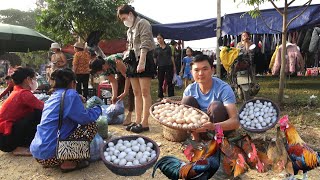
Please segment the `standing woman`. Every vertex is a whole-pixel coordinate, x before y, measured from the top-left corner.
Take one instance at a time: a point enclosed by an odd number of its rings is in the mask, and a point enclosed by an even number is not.
[[[157,74],[158,80],[158,97],[160,102],[164,96],[163,93],[163,88],[162,88],[164,81],[165,80],[168,86],[168,97],[173,96],[174,96],[174,86],[172,82],[174,73],[175,71],[175,66],[174,59],[172,55],[171,47],[164,42],[164,38],[162,34],[158,34],[157,36],[157,40],[159,44],[159,46],[155,49],[154,56],[155,61],[158,68],[158,76]]]
[[[131,55],[131,59],[137,59],[128,62],[127,76],[130,80],[133,90],[135,98],[135,106],[136,122],[131,123],[127,128],[133,132],[138,133],[145,131],[149,131],[148,116],[149,118],[149,109],[151,106],[152,101],[151,96],[151,80],[155,73],[155,66],[153,58],[153,51],[155,48],[155,43],[153,39],[152,30],[150,23],[147,20],[139,18],[137,13],[132,6],[128,5],[123,5],[118,8],[117,15],[120,20],[123,21],[124,25],[129,28],[127,32],[127,37],[129,44],[129,50]]]
[[[77,85],[76,84],[76,89],[79,94],[84,96],[86,99],[88,95],[88,85],[90,74],[90,70],[89,66],[91,58],[90,54],[86,51],[84,51],[84,44],[79,42],[76,42],[74,45],[74,49],[76,53],[74,54],[73,63],[73,70],[76,75]],[[82,89],[82,85],[83,87],[83,92]]]
[[[59,44],[57,43],[52,43],[51,46],[51,50],[52,50],[54,54],[52,54],[50,61],[50,68],[49,68],[47,73],[48,77],[47,79],[48,79],[51,86],[53,82],[52,81],[50,78],[51,77],[51,73],[55,71],[55,70],[59,68],[63,68],[67,67],[67,60],[65,56],[61,50],[61,48]]]

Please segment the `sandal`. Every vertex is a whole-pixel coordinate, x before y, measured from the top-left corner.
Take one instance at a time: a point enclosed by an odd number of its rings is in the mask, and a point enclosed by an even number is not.
[[[90,163],[88,160],[83,160],[79,162],[77,162],[75,167],[63,167],[65,166],[69,166],[65,164],[68,164],[69,162],[72,163],[74,162],[67,161],[61,164],[60,167],[61,171],[64,173],[70,172],[75,170],[79,170],[87,167],[91,164]]]
[[[136,126],[137,124],[134,122],[132,122],[128,125],[127,125],[125,129],[128,131],[130,131],[132,127]]]
[[[135,133],[140,133],[145,131],[149,131],[149,127],[143,127],[142,124],[138,124],[138,125],[132,127],[130,131],[134,132]]]

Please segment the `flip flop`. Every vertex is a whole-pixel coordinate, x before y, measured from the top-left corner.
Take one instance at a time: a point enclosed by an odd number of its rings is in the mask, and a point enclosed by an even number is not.
[[[138,124],[138,125],[132,127],[130,131],[134,132],[135,133],[140,133],[145,131],[149,131],[149,127],[143,127],[142,124]]]
[[[128,131],[130,131],[132,127],[136,126],[137,124],[134,122],[132,122],[128,125],[127,125],[125,129]]]
[[[60,165],[60,168],[63,173],[72,172],[70,171],[78,170],[88,167],[90,164],[91,163],[87,160],[83,160],[79,162],[78,162],[76,166],[72,168],[67,168],[63,167],[63,164]]]

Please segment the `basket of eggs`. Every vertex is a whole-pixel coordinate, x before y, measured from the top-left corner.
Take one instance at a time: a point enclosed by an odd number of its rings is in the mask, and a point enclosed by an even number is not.
[[[197,129],[202,126],[202,125],[210,120],[209,116],[205,113],[198,109],[190,106],[181,104],[176,102],[170,103],[159,102],[154,104],[150,108],[150,113],[153,118],[158,122],[163,125],[163,134],[165,138],[171,141],[180,142],[185,140],[189,136],[188,131]]]
[[[262,133],[274,127],[277,123],[279,119],[280,111],[280,110],[279,106],[270,100],[269,99],[261,98],[256,98],[247,101],[242,105],[239,111],[239,118],[242,128],[249,132],[256,133]]]
[[[159,156],[160,152],[159,146],[150,138],[138,135],[133,135],[131,136],[124,136],[117,138],[112,139],[107,142],[102,149],[100,154],[103,161],[107,168],[111,170],[115,174],[123,176],[137,176],[141,175],[145,173],[147,169],[151,168],[156,162]]]

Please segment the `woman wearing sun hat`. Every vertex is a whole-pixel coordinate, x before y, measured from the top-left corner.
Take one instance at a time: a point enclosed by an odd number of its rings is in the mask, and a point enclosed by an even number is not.
[[[76,75],[77,84],[76,85],[76,89],[79,94],[83,95],[83,97],[87,98],[88,94],[88,85],[90,74],[90,70],[89,66],[91,58],[90,54],[86,51],[84,51],[84,43],[78,42],[77,41],[74,45],[74,49],[76,53],[74,55],[72,64],[73,66],[73,70]],[[83,94],[82,91],[82,85],[83,87]]]
[[[51,74],[54,70],[55,70],[59,68],[63,68],[67,66],[67,60],[65,56],[61,50],[61,48],[59,44],[57,43],[52,43],[50,48],[53,52],[54,53],[51,57],[50,63],[50,67],[47,72],[47,79],[50,83],[51,85],[52,81],[50,80]]]

